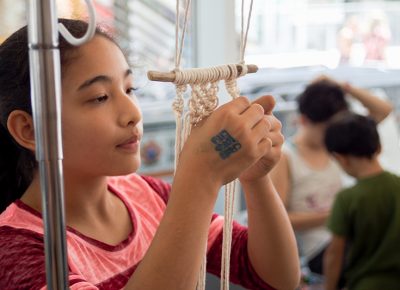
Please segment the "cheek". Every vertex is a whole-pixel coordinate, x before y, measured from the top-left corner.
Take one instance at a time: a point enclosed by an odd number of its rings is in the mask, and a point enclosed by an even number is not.
[[[76,127],[74,126],[65,126],[63,133],[63,161],[65,173],[71,172],[83,174],[91,174],[99,171],[104,170],[104,160],[110,159],[107,155],[109,151],[105,145],[104,140],[99,134],[99,133],[81,126]]]
[[[64,120],[62,128],[63,149],[65,153],[65,157],[69,157],[72,155],[79,155],[90,154],[100,149],[100,145],[98,141],[102,136],[101,130],[91,125],[83,120]]]

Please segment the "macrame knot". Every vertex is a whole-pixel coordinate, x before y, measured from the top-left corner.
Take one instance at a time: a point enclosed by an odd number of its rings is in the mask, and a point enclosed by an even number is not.
[[[158,77],[163,81],[169,81],[174,83],[176,87],[176,96],[173,102],[172,106],[175,113],[176,123],[175,162],[175,172],[179,161],[180,153],[191,131],[192,127],[197,125],[203,119],[210,115],[218,107],[218,97],[219,81],[224,80],[226,89],[232,98],[237,98],[240,94],[237,84],[236,79],[247,74],[249,72],[256,72],[252,67],[248,72],[248,67],[244,62],[244,53],[246,45],[253,0],[250,3],[250,7],[246,29],[244,30],[244,0],[242,0],[242,27],[240,43],[240,63],[213,67],[204,69],[200,68],[184,70],[180,70],[180,64],[188,19],[191,4],[191,0],[186,1],[185,13],[182,34],[179,42],[180,0],[176,0],[175,43],[175,69],[171,72]],[[234,195],[236,191],[237,181],[233,181],[225,186],[225,214],[223,230],[222,252],[221,265],[221,290],[229,290],[230,264],[230,252],[232,245],[232,226],[234,202]],[[205,252],[203,258],[196,287],[196,290],[204,290],[206,285],[205,281],[206,273],[206,259],[207,253]],[[189,84],[191,91],[191,95],[185,109],[185,102],[184,95]]]

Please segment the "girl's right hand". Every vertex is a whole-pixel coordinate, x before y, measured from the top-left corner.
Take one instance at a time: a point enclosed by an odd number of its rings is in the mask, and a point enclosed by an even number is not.
[[[223,105],[213,112],[209,117],[193,128],[191,133],[180,155],[179,162],[176,173],[176,177],[182,175],[189,180],[199,180],[203,183],[209,182],[217,188],[235,179],[246,169],[255,163],[271,149],[271,141],[268,137],[269,130],[271,125],[264,116],[264,110],[262,106],[258,104],[252,104],[246,97],[240,97],[230,102]]]

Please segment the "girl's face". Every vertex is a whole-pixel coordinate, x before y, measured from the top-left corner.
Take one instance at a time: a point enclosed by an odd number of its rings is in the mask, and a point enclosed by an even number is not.
[[[133,94],[134,82],[131,71],[121,51],[113,42],[102,36],[95,36],[93,40],[79,48],[74,54],[70,64],[64,69],[62,79],[62,128],[64,161],[64,173],[81,177],[86,176],[98,176],[123,175],[136,171],[140,165],[140,151],[139,144],[143,133],[142,116],[135,95]]]

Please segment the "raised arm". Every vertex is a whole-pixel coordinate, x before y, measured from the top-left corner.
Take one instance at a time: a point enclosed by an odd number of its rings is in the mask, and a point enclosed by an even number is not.
[[[279,160],[281,153],[281,148],[283,141],[283,137],[281,133],[281,123],[271,114],[272,107],[269,98],[265,97],[255,101],[262,104],[267,113],[266,118],[271,125],[268,137],[272,146],[271,150],[265,155],[259,161],[249,168],[239,177],[244,190],[248,214],[248,251],[251,262],[258,275],[265,281],[272,286],[278,289],[294,289],[298,285],[300,276],[298,255],[296,243],[292,228],[283,203],[269,177],[269,173],[272,168]]]
[[[336,84],[340,86],[344,92],[360,102],[369,112],[369,115],[378,123],[384,120],[393,110],[393,105],[389,102],[373,94],[368,90],[361,88],[355,86],[346,81],[343,82],[337,81],[325,75],[318,76],[313,82],[322,81],[322,80],[329,81]]]
[[[360,101],[363,106],[366,107],[369,112],[369,115],[378,123],[382,121],[392,112],[393,108],[392,104],[389,102],[372,94],[370,91],[354,86],[347,82],[341,84],[342,89],[348,94],[359,101]]]
[[[291,187],[290,172],[288,161],[288,155],[284,152],[283,152],[281,157],[275,167],[271,170],[270,177],[274,185],[286,208],[288,207],[289,191]]]
[[[246,98],[242,97],[220,107],[204,122],[193,129],[181,153],[166,211],[150,247],[126,288],[131,290],[136,289],[163,289],[184,290],[195,289],[202,259],[206,252],[206,245],[211,218],[218,191],[221,186],[238,177],[240,173],[263,156],[270,148],[269,144],[265,141],[266,123],[261,121],[264,117],[264,109],[259,105],[252,105]]]
[[[295,289],[299,282],[300,269],[296,244],[294,234],[284,206],[269,177],[265,176],[256,182],[248,182],[242,181],[242,185],[244,190],[248,213],[248,250],[250,259],[254,268],[260,277],[269,284],[277,289]]]

